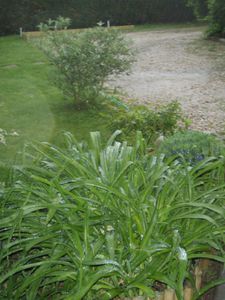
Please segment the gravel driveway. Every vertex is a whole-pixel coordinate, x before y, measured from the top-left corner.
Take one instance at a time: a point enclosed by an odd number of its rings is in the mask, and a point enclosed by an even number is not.
[[[192,120],[191,128],[208,132],[221,133],[225,130],[225,45],[224,41],[208,41],[203,38],[203,28],[197,27],[196,28],[156,31],[136,32],[127,34],[129,38],[134,41],[134,46],[137,50],[137,60],[130,75],[120,76],[109,84],[118,89],[128,98],[132,98],[137,103],[142,103],[148,105],[152,103],[167,103],[175,99],[180,102],[185,115]]]

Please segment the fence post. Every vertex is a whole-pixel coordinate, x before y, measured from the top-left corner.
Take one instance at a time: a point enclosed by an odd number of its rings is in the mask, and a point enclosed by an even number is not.
[[[164,292],[164,300],[174,300],[175,294],[174,290],[169,288],[167,288]]]
[[[201,268],[197,265],[195,269],[195,283],[197,291],[200,290],[202,283],[202,272]]]
[[[193,295],[193,291],[191,287],[186,286],[184,289],[184,300],[191,300]]]
[[[19,29],[19,34],[21,38],[23,35],[23,30],[21,26]]]

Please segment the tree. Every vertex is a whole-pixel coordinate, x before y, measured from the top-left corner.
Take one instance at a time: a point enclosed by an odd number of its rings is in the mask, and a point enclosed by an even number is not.
[[[206,17],[209,21],[208,36],[225,36],[225,1],[223,0],[188,0],[188,5],[192,7],[194,9],[195,15],[199,18]]]
[[[201,19],[202,18],[206,17],[207,16],[209,12],[208,8],[208,4],[207,0],[188,0],[188,6],[192,7],[195,15],[196,17]]]
[[[75,103],[80,105],[85,103],[96,102],[99,94],[104,88],[104,83],[109,76],[116,75],[128,71],[133,60],[133,55],[128,42],[119,31],[105,28],[96,28],[74,33],[63,31],[48,31],[40,45],[42,49],[47,56],[50,62],[55,66],[54,79],[54,83],[63,91],[65,95],[73,98]]]
[[[209,13],[210,27],[208,33],[210,35],[219,35],[225,37],[225,1],[223,0],[208,0]]]

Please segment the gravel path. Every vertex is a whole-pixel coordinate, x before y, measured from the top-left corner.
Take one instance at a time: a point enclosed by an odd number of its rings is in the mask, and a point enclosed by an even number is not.
[[[224,41],[216,42],[203,39],[203,28],[198,28],[171,30],[129,33],[128,37],[134,41],[134,46],[137,50],[137,60],[133,67],[132,74],[120,77],[109,83],[115,88],[117,88],[129,98],[135,99],[135,103],[143,103],[147,105],[151,103],[167,103],[175,99],[180,102],[185,115],[192,120],[191,128],[209,132],[220,133],[224,131],[225,127],[225,45]]]

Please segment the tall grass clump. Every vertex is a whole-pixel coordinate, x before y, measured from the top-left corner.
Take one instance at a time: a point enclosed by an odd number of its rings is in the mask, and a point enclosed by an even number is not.
[[[14,175],[1,194],[0,242],[1,246],[0,265],[0,299],[7,299],[92,299],[113,299],[117,297],[130,297],[139,296],[154,298],[159,286],[161,290],[169,287],[176,291],[177,299],[183,300],[183,286],[188,283],[195,289],[193,272],[197,259],[208,258],[224,263],[223,241],[225,216],[224,203],[225,192],[224,185],[224,158],[209,158],[192,167],[186,167],[175,161],[169,163],[161,156],[147,156],[145,149],[145,141],[139,132],[134,146],[128,146],[126,142],[116,142],[117,131],[104,145],[98,132],[93,132],[91,136],[91,146],[78,142],[68,133],[66,151],[49,144],[33,145],[27,152],[22,165],[15,166]],[[201,299],[202,293],[210,287],[221,282],[217,281],[196,292],[194,299]]]

